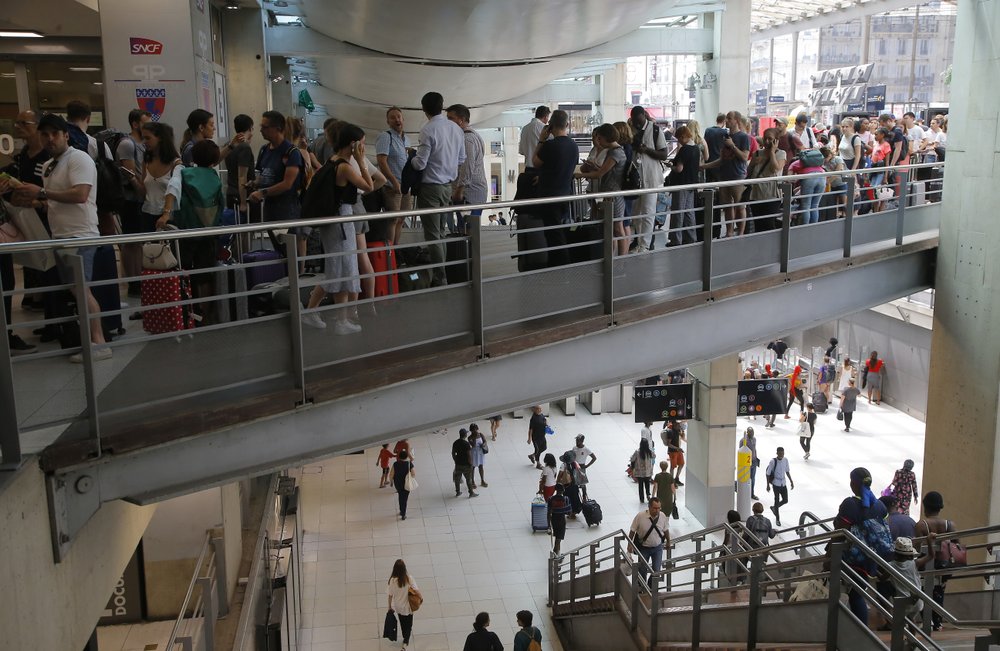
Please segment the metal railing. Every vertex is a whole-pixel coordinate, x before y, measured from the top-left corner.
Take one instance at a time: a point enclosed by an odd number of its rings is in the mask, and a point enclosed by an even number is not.
[[[893,168],[898,180],[871,190],[869,183],[886,170],[863,170],[683,186],[371,214],[361,217],[373,224],[416,215],[426,224],[440,220],[441,211],[510,208],[520,223],[509,233],[480,227],[480,220],[469,219],[467,233],[428,242],[410,230],[398,244],[373,242],[361,256],[350,242],[336,250],[299,252],[299,241],[306,233],[284,235],[282,257],[222,264],[210,268],[149,272],[133,277],[87,280],[76,247],[140,244],[153,239],[175,243],[180,250],[221,237],[273,234],[276,229],[315,228],[325,236],[360,217],[334,217],[176,231],[0,245],[0,255],[53,250],[63,260],[72,280],[47,287],[6,291],[15,300],[26,294],[73,295],[77,312],[11,324],[15,331],[43,328],[79,334],[79,341],[91,342],[91,327],[105,320],[149,317],[142,335],[136,327],[108,344],[113,361],[94,359],[102,348],[64,340],[64,346],[12,358],[6,338],[0,339],[0,400],[15,407],[0,414],[0,450],[4,463],[18,463],[21,451],[19,432],[82,423],[90,439],[90,455],[101,456],[103,427],[110,423],[125,432],[151,410],[171,413],[193,401],[279,390],[295,396],[288,408],[314,400],[318,383],[334,367],[407,351],[439,351],[443,346],[472,348],[483,360],[492,354],[492,344],[516,326],[518,334],[596,316],[612,328],[618,311],[640,299],[653,301],[705,292],[754,277],[789,273],[790,268],[854,257],[859,251],[897,248],[907,238],[925,239],[936,235],[938,212],[925,210],[941,193],[916,193],[908,173],[925,168],[939,176],[944,164]],[[173,288],[189,282],[194,295],[149,296],[142,305],[87,307],[87,295],[130,282]],[[844,201],[833,195],[831,220],[799,225],[811,195],[796,193],[793,183],[832,176],[846,178]],[[609,208],[618,199],[632,199],[653,192],[679,197],[674,207],[653,214],[622,217]],[[717,193],[724,188],[777,182],[781,196],[770,202],[719,203]],[[651,231],[655,250],[631,255],[617,255],[629,239],[624,220],[651,222],[662,217],[663,229]],[[749,205],[745,236],[717,239],[713,231],[729,227],[714,215]],[[365,298],[324,303],[307,308],[308,296],[324,284],[327,289],[366,289]],[[155,328],[156,315],[182,319],[189,310],[204,317],[196,329]],[[528,215],[543,215],[568,201],[581,222],[564,223],[557,218],[533,224]],[[694,192],[703,223],[691,232],[692,210],[679,208],[681,194]],[[363,261],[395,257],[396,268],[368,270]],[[879,190],[895,191],[898,205],[890,210],[889,201],[868,195]],[[300,268],[321,264],[332,271],[325,276],[300,274]],[[65,356],[80,353],[82,367],[65,364]],[[259,276],[283,279],[276,284],[253,282]],[[302,321],[329,326],[320,332]],[[247,344],[253,344],[252,363],[248,361]]]
[[[227,586],[224,538],[214,536],[210,530],[206,536],[195,565],[195,570],[180,608],[178,616],[163,648],[173,651],[215,651],[215,626],[217,619],[229,613]]]
[[[1000,641],[1000,616],[995,611],[992,618],[958,618],[933,599],[930,588],[919,589],[848,530],[832,530],[811,514],[803,514],[799,525],[783,531],[797,533],[803,537],[762,547],[744,544],[747,532],[742,526],[721,525],[672,539],[665,550],[664,568],[656,573],[635,549],[626,532],[618,530],[549,560],[549,602],[555,616],[589,613],[596,602],[610,597],[633,633],[651,647],[669,640],[682,640],[697,648],[709,629],[712,643],[745,642],[749,651],[761,643],[762,613],[772,604],[787,604],[802,583],[821,581],[826,585],[827,597],[800,602],[814,605],[805,632],[834,651],[846,631],[840,624],[851,621],[856,627],[851,636],[862,636],[870,648],[940,650],[930,632],[931,612],[956,628],[989,630],[988,634],[976,636],[976,651]],[[852,592],[888,623],[890,631],[887,645],[841,604],[841,596]],[[850,546],[858,548],[882,581],[892,585],[894,594],[906,593],[911,596],[887,598],[843,558]],[[961,568],[924,571],[924,579],[944,573],[995,580],[1000,574],[1000,564],[994,560]],[[811,640],[798,637],[792,627],[769,627],[769,643],[805,643]],[[714,621],[711,629],[703,622],[723,605],[746,609],[748,617]],[[947,535],[951,537],[997,535],[1000,525]],[[924,602],[923,626],[907,618],[907,610],[918,601]],[[706,547],[702,544],[721,535],[725,542]],[[816,603],[825,611],[825,625],[817,618]],[[806,529],[817,526],[825,530],[817,535],[805,534]],[[690,624],[690,634],[680,632],[677,625]],[[742,622],[747,628],[735,630],[733,621]],[[776,631],[788,637],[775,640]],[[798,558],[780,560],[788,554]]]

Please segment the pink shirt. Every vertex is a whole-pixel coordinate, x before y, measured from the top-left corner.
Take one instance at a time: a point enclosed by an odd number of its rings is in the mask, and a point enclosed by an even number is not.
[[[804,167],[800,160],[796,159],[790,165],[788,169],[789,173],[794,174],[798,174],[821,173],[827,171],[821,166]]]

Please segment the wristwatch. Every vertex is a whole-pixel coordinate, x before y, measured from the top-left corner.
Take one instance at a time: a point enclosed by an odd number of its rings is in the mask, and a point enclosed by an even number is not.
[[[260,190],[261,194],[263,197],[267,197],[268,195],[268,189],[266,188]]]
[[[45,189],[44,188],[39,191],[37,198],[40,201],[46,201],[47,199],[47,193]]]

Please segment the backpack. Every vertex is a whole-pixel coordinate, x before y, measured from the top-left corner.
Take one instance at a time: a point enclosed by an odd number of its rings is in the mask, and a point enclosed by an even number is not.
[[[341,202],[341,198],[336,185],[336,173],[339,165],[347,163],[343,159],[327,161],[314,175],[312,181],[303,194],[300,214],[300,218],[309,219],[338,215]]]
[[[889,527],[883,518],[867,518],[850,527],[850,532],[856,536],[879,557],[885,560],[891,560],[893,556],[893,547]],[[852,544],[844,553],[843,559],[848,565],[860,569],[873,576],[878,570],[878,565],[857,546]]]
[[[113,128],[109,128],[98,133],[94,136],[98,143],[99,151],[101,145],[106,145],[110,151],[115,162],[120,165],[120,161],[117,160],[117,153],[118,147],[122,140],[129,135]],[[123,186],[128,183],[123,180]]]
[[[125,176],[120,169],[117,162],[113,160],[113,151],[110,159],[105,154],[107,150],[102,142],[98,139],[97,154],[94,160],[97,174],[96,205],[98,211],[103,213],[120,212],[124,205],[124,187],[126,183]],[[69,129],[69,138],[71,146],[89,154],[89,138],[78,126],[70,124]]]
[[[226,207],[221,181],[214,169],[193,167],[181,169],[182,189],[180,207],[174,211],[174,220],[181,229],[186,229],[219,226],[222,210]]]
[[[519,631],[517,635],[524,635],[528,638],[529,642],[527,648],[528,651],[542,651],[542,647],[535,637],[535,633],[537,632],[537,628],[532,626],[531,634],[524,633],[524,631]]]
[[[634,149],[631,147],[625,149],[626,159],[621,186],[623,190],[634,190],[642,188],[640,169],[634,155]]]
[[[806,167],[821,167],[824,161],[824,157],[821,151],[817,149],[806,149],[798,153],[797,157],[801,164]]]
[[[833,374],[831,365],[825,364],[821,367],[819,377],[819,383],[823,384],[827,384],[831,383],[833,379]]]

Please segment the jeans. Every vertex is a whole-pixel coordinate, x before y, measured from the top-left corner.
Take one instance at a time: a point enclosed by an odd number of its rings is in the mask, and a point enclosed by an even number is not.
[[[431,261],[435,266],[432,270],[432,286],[441,286],[447,284],[443,265],[446,258],[446,246],[443,241],[447,233],[444,214],[440,214],[424,215],[420,217],[424,235]],[[451,197],[451,184],[429,184],[423,183],[421,187],[416,204],[417,208],[443,207],[449,205]]]
[[[799,440],[800,446],[804,452],[809,453],[811,448],[811,437],[800,437]]]
[[[413,614],[407,615],[397,614],[403,638],[403,644],[409,644],[413,622]]]
[[[780,515],[777,513],[780,507],[788,503],[788,495],[786,486],[782,486],[772,485],[772,489],[775,497],[774,507],[776,519],[780,521]]]
[[[649,477],[636,477],[638,484],[639,498],[640,502],[646,502],[648,498],[652,498],[650,485],[651,481]]]
[[[645,558],[654,572],[659,571],[661,565],[663,554],[663,546],[659,545],[652,547],[637,545],[638,550],[640,555]],[[639,564],[639,574],[644,580],[648,577],[648,572],[644,564]]]
[[[697,241],[695,228],[696,220],[694,209],[695,199],[695,190],[685,190],[672,193],[676,198],[676,208],[679,212],[673,214],[671,229],[676,231],[671,236],[671,240],[677,244],[689,244]]]
[[[852,589],[847,593],[848,601],[851,612],[867,627],[868,621],[868,605],[862,592],[856,589]]]
[[[758,459],[752,462],[750,470],[751,490],[751,495],[754,496],[755,495],[755,491],[756,471],[760,464],[760,460]]]
[[[803,224],[819,223],[819,207],[825,187],[826,181],[824,177],[814,177],[800,180],[800,202],[803,210],[802,221]]]

